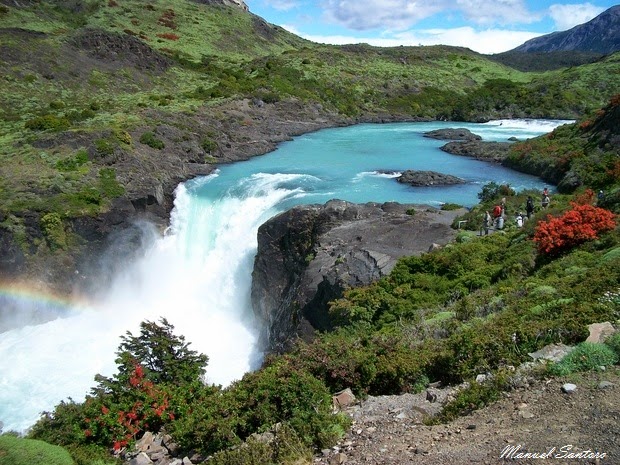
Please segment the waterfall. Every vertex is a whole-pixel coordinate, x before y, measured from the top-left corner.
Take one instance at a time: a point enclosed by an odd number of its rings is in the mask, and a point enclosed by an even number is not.
[[[166,318],[175,328],[175,334],[184,336],[190,348],[208,356],[207,382],[226,385],[259,365],[262,359],[261,349],[257,344],[260,328],[251,311],[250,294],[252,265],[257,245],[256,233],[259,226],[276,212],[278,203],[289,197],[303,195],[299,189],[286,188],[298,175],[256,174],[241,179],[231,187],[219,186],[213,196],[204,196],[201,192],[217,179],[218,174],[179,185],[175,193],[175,204],[169,228],[163,236],[154,234],[154,228],[143,227],[144,250],[141,257],[119,273],[100,301],[78,305],[67,302],[58,313],[58,299],[29,298],[52,313],[57,312],[57,318],[8,330],[0,334],[0,417],[4,431],[23,431],[36,422],[41,412],[53,410],[55,405],[68,397],[80,402],[93,386],[96,373],[111,376],[116,370],[114,359],[122,335],[128,331],[138,335],[140,321]]]

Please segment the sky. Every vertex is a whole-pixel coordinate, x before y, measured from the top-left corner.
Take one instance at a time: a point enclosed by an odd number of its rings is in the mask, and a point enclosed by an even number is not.
[[[530,0],[259,0],[244,0],[251,12],[260,16],[267,21],[314,42],[336,44],[366,43],[377,46],[420,45],[433,45],[440,44],[466,47],[483,54],[492,54],[510,50],[535,37],[557,31],[563,31],[588,21],[616,4],[617,0],[566,1]]]

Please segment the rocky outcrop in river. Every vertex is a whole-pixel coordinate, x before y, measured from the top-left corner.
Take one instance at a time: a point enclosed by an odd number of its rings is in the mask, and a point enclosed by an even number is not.
[[[483,161],[487,161],[501,163],[507,157],[512,142],[471,141],[452,141],[441,147],[441,150],[451,154],[471,157]]]
[[[446,244],[454,238],[455,232],[450,226],[453,220],[461,211],[442,211],[428,207],[386,203],[355,204],[339,200],[333,200],[323,205],[298,206],[271,219],[260,227],[258,233],[258,249],[253,269],[252,300],[255,313],[266,325],[265,339],[270,351],[283,351],[295,336],[310,337],[315,329],[323,330],[331,328],[327,303],[340,297],[346,289],[370,284],[391,271],[399,257],[424,253],[434,244]]]
[[[462,184],[466,181],[458,177],[433,171],[406,170],[397,179],[397,181],[415,187],[442,186],[458,184]]]
[[[430,131],[424,133],[424,137],[436,139],[441,140],[463,140],[468,141],[477,140],[481,140],[481,136],[477,135],[473,133],[469,130],[465,128],[449,128],[445,129],[441,129]]]

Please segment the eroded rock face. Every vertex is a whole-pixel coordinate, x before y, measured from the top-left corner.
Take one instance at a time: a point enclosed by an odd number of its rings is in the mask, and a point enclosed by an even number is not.
[[[341,297],[344,290],[370,284],[391,271],[400,257],[425,253],[433,243],[445,244],[453,239],[455,232],[449,225],[460,211],[443,212],[426,207],[388,203],[383,204],[371,203],[361,205],[334,199],[324,205],[298,206],[271,219],[258,229],[258,249],[253,271],[252,300],[255,313],[266,325],[265,343],[270,351],[284,351],[292,339],[298,336],[311,338],[315,329],[323,330],[332,328],[328,312],[328,302]]]
[[[73,45],[80,50],[85,52],[93,56],[99,60],[118,63],[119,65],[130,64],[138,69],[146,69],[158,72],[164,72],[172,64],[171,60],[148,45],[143,41],[137,38],[127,34],[119,34],[97,29],[85,29],[78,34],[73,40]]]

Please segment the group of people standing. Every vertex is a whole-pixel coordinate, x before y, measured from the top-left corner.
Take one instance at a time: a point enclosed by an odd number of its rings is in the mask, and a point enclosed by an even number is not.
[[[487,210],[484,216],[481,234],[488,235],[490,228],[499,229],[504,229],[506,199],[502,198],[500,203],[494,206],[492,214]],[[521,228],[526,220],[531,218],[535,210],[534,199],[533,201],[532,196],[528,196],[526,201],[525,210],[526,214],[525,215],[520,211],[516,216],[515,221],[518,228]],[[545,187],[542,192],[541,199],[541,206],[544,210],[549,206],[550,202],[549,188]]]

